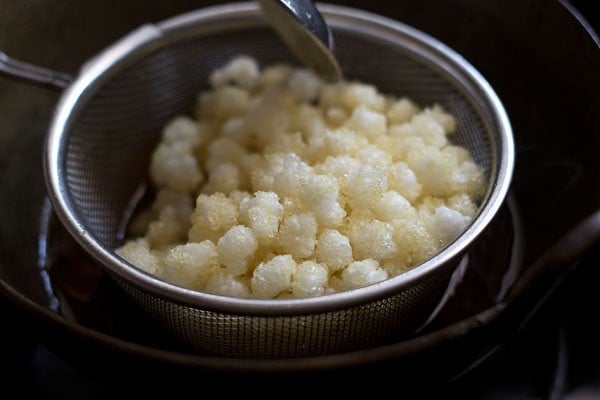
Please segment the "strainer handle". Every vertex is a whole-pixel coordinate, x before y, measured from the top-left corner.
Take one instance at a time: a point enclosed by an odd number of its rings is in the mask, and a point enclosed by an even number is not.
[[[8,56],[6,53],[0,51],[0,73],[18,79],[41,86],[62,90],[68,87],[73,79],[70,75],[21,61]]]

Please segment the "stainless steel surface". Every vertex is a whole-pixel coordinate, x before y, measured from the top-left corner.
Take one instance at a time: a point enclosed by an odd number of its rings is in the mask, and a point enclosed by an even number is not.
[[[50,199],[61,221],[75,238],[142,307],[189,345],[202,351],[222,356],[248,358],[286,358],[334,354],[386,343],[399,335],[408,335],[423,322],[442,295],[455,268],[468,247],[484,231],[503,203],[511,180],[514,158],[511,127],[501,102],[485,79],[463,58],[435,39],[407,25],[359,10],[323,4],[322,11],[336,37],[338,58],[347,77],[370,82],[390,93],[407,96],[424,105],[439,103],[456,116],[458,128],[453,137],[455,143],[465,146],[485,171],[488,187],[477,217],[461,236],[435,256],[408,272],[371,286],[316,298],[283,300],[261,300],[230,298],[190,290],[167,283],[128,264],[113,252],[120,239],[120,227],[138,187],[144,180],[150,155],[161,129],[169,118],[185,109],[204,86],[209,73],[235,55],[245,53],[257,58],[261,64],[293,60],[287,48],[273,38],[274,34],[262,17],[261,10],[255,3],[238,3],[194,11],[156,24],[144,25],[87,62],[78,77],[61,98],[55,113],[46,144],[45,170]],[[366,54],[376,63],[365,62]]]
[[[325,20],[315,5],[311,0],[260,0],[261,9],[271,24],[290,48],[298,59],[314,70],[326,80],[335,81],[341,79],[342,72],[333,52],[334,46],[334,40],[330,30]]]
[[[456,393],[471,398],[497,398],[499,393],[510,393],[517,397],[549,398],[545,385],[553,378],[551,352],[540,344],[553,341],[552,327],[523,322],[522,314],[534,313],[540,298],[555,286],[542,281],[538,290],[524,293],[527,300],[496,307],[477,296],[497,292],[491,277],[503,270],[504,260],[496,255],[491,262],[477,264],[487,268],[456,294],[457,304],[449,305],[450,319],[427,334],[396,338],[390,345],[324,357],[281,360],[237,360],[209,356],[176,346],[157,324],[140,323],[141,313],[131,312],[128,301],[102,285],[99,300],[94,280],[113,286],[95,271],[92,279],[80,271],[88,269],[86,260],[57,258],[56,251],[39,244],[46,235],[51,240],[57,232],[43,228],[39,217],[47,212],[41,159],[43,140],[57,98],[56,93],[0,77],[0,264],[0,295],[14,310],[3,327],[7,370],[0,382],[22,394],[41,390],[44,398],[59,393],[99,399],[98,386],[110,395],[150,393],[173,396],[173,391],[197,394],[198,386],[221,384],[230,389],[234,380],[240,394],[288,393],[290,386],[321,392],[356,394],[356,389],[371,388],[375,380],[390,394]],[[484,73],[501,96],[512,120],[517,146],[517,166],[511,191],[522,216],[524,257],[519,268],[524,271],[569,228],[600,207],[599,164],[600,124],[596,110],[600,107],[599,50],[583,20],[573,17],[562,2],[505,0],[499,8],[497,1],[487,0],[378,1],[345,0],[335,2],[378,12],[433,34],[456,49]],[[13,56],[74,74],[85,60],[109,43],[145,22],[161,20],[216,1],[168,1],[143,0],[94,2],[89,0],[43,1],[0,0],[0,48]],[[571,353],[567,362],[567,393],[580,386],[581,390],[597,370],[598,349],[589,316],[593,309],[598,257],[597,245],[595,258],[588,258],[588,270],[578,270],[561,289],[543,315],[562,315],[580,322],[566,321]],[[10,338],[24,341],[31,337],[78,371],[78,376],[68,376],[52,365],[32,368],[21,363],[31,354],[18,351],[19,344]],[[48,295],[48,288],[65,289],[44,263],[44,259],[59,269],[72,264],[63,275],[74,291],[71,299],[61,297],[58,306]],[[488,258],[511,234],[483,238],[471,248]],[[399,378],[383,383],[379,378],[393,370]],[[84,387],[80,374],[93,381],[94,388]],[[506,361],[490,369],[499,356]],[[581,1],[581,6],[592,8],[589,2]],[[514,338],[523,345],[514,349]]]
[[[18,60],[14,59],[3,52],[0,52],[0,73],[3,73],[11,77],[18,78],[42,86],[48,86],[60,89],[64,89],[71,83],[72,79],[70,75],[48,69]]]

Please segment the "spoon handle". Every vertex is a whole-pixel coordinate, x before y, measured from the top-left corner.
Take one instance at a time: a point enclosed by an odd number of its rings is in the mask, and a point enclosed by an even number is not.
[[[323,16],[312,0],[258,0],[264,15],[272,27],[296,57],[306,66],[312,69],[324,79],[330,81],[336,81],[341,79],[342,75],[341,69],[333,53],[333,35]]]

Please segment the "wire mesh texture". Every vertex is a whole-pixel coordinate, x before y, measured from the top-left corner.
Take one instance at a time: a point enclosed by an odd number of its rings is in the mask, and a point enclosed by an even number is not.
[[[189,109],[202,89],[206,88],[209,73],[239,54],[253,56],[262,66],[278,62],[295,63],[295,59],[262,18],[260,10],[254,3],[237,3],[198,10],[157,24],[144,26],[90,60],[59,101],[46,146],[45,168],[50,197],[60,219],[74,237],[139,305],[187,344],[204,353],[237,358],[281,358],[315,356],[355,350],[384,343],[412,331],[425,320],[442,295],[455,268],[468,246],[487,226],[504,200],[512,173],[512,135],[507,117],[498,98],[483,78],[467,61],[433,38],[406,25],[354,9],[324,4],[319,6],[334,35],[335,53],[347,78],[370,82],[388,93],[406,96],[423,105],[438,103],[455,116],[458,128],[451,141],[469,149],[475,161],[484,167],[488,188],[476,218],[466,231],[438,254],[408,272],[371,286],[317,298],[285,300],[257,300],[228,298],[178,287],[143,272],[114,254],[114,250],[120,243],[123,222],[140,185],[146,178],[151,152],[159,140],[161,130],[170,118]]]

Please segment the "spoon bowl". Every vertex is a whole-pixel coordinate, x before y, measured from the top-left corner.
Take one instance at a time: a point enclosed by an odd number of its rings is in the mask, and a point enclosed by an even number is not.
[[[341,79],[342,71],[333,53],[333,36],[325,20],[312,1],[308,0],[260,0],[261,9],[271,25],[293,53],[304,65],[310,68],[327,81],[336,81]]]

